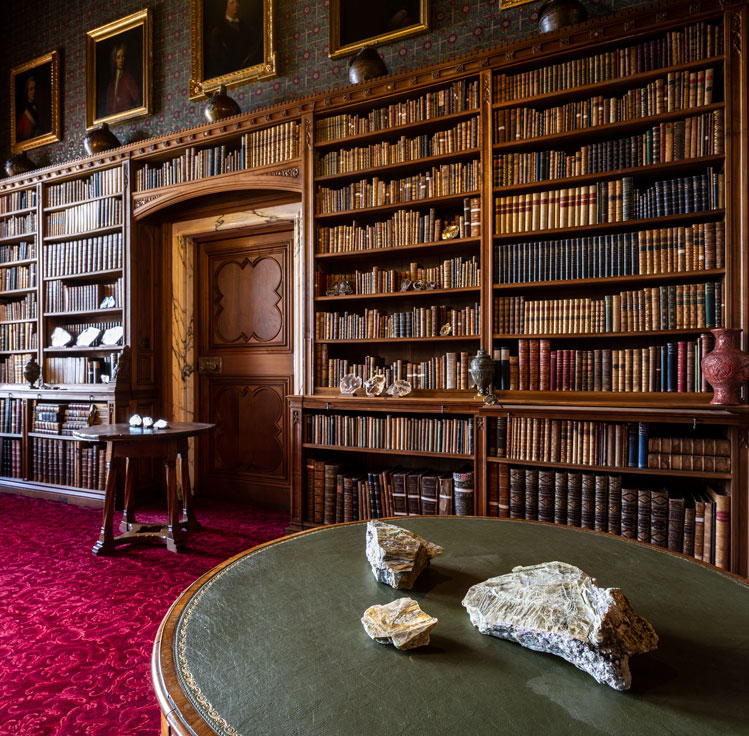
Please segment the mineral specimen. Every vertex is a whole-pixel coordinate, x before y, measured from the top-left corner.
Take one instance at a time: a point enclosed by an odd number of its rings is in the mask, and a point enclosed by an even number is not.
[[[402,397],[411,393],[412,389],[411,383],[404,379],[395,379],[394,383],[387,389],[387,394],[394,397]]]
[[[352,373],[348,373],[342,377],[339,386],[341,394],[346,395],[354,395],[357,390],[362,386],[362,378]]]
[[[394,601],[385,605],[374,605],[367,609],[361,619],[363,625],[368,635],[377,642],[383,644],[391,643],[396,648],[402,650],[411,649],[429,644],[431,630],[438,624],[438,619],[432,617],[421,610],[417,602],[406,597]]]
[[[657,647],[658,638],[652,626],[644,619],[635,614],[628,600],[618,588],[599,588],[595,580],[578,568],[566,563],[555,561],[527,567],[514,567],[512,573],[489,579],[470,588],[462,602],[468,611],[472,623],[483,633],[517,642],[528,648],[557,655],[589,674],[598,681],[618,690],[627,690],[631,684],[629,655],[651,651]]]
[[[407,530],[381,521],[369,521],[367,525],[366,540],[366,554],[375,577],[380,582],[385,583],[394,588],[411,589],[418,576],[428,565],[431,559],[444,552],[443,548],[430,542]]]
[[[386,378],[381,374],[376,374],[367,379],[364,384],[366,395],[371,397],[381,395],[386,385]]]

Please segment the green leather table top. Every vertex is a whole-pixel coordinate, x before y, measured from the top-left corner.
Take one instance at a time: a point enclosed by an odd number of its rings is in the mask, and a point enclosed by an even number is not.
[[[181,686],[190,702],[220,735],[359,734],[370,736],[402,734],[628,734],[666,735],[749,734],[749,585],[686,558],[617,538],[567,528],[503,520],[468,518],[408,518],[397,522],[447,550],[425,570],[413,591],[397,591],[375,581],[365,556],[365,523],[334,526],[287,538],[247,553],[211,577],[189,600],[178,621],[174,651]],[[657,651],[631,658],[633,688],[624,694],[599,683],[564,660],[481,634],[472,625],[460,600],[471,585],[521,566],[554,560],[570,562],[594,576],[602,586],[622,588],[638,614],[651,621],[661,640]],[[429,647],[403,652],[370,640],[359,621],[365,608],[406,596],[414,598],[427,613],[439,619]]]

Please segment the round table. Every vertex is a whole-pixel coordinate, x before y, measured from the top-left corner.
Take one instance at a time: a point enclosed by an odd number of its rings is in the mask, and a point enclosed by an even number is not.
[[[395,590],[376,581],[365,556],[365,523],[334,525],[282,538],[238,555],[200,578],[176,601],[161,624],[154,646],[151,671],[162,712],[162,733],[233,736],[296,734],[352,735],[559,734],[722,735],[749,734],[749,584],[684,556],[614,536],[540,523],[468,517],[414,517],[394,522],[446,548],[420,577],[413,591]],[[622,588],[638,614],[650,621],[661,639],[657,651],[632,657],[633,688],[623,693],[602,685],[564,660],[478,633],[460,602],[471,585],[519,566],[553,560],[570,562],[597,578],[601,586]],[[403,652],[370,640],[359,621],[365,608],[407,596],[416,599],[425,612],[440,619],[428,647]]]
[[[192,512],[190,483],[188,467],[189,438],[212,431],[216,425],[205,423],[183,422],[170,424],[166,429],[132,427],[127,423],[94,425],[76,430],[73,434],[74,439],[96,442],[107,442],[109,462],[105,490],[102,525],[99,537],[93,548],[94,555],[111,554],[119,544],[153,542],[164,544],[171,551],[178,552],[184,549],[183,529],[197,529],[199,525]],[[166,476],[167,524],[138,524],[135,519],[134,463],[139,458],[150,458],[163,460]],[[120,526],[121,534],[114,536],[113,523],[117,478],[124,471],[125,482],[125,505]],[[176,485],[176,458],[180,456],[182,495],[184,518],[181,518]]]

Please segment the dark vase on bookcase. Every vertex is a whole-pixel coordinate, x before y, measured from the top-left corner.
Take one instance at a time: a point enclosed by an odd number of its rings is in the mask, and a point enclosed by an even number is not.
[[[702,368],[708,381],[715,391],[711,404],[734,405],[741,403],[741,388],[749,379],[749,356],[739,348],[739,341],[742,330],[738,328],[721,328],[712,330],[715,340],[715,348],[702,359]]]

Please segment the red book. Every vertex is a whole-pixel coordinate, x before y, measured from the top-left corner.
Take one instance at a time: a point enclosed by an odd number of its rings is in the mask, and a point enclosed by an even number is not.
[[[558,365],[557,356],[559,351],[553,351],[550,355],[549,384],[549,390],[554,391],[558,390],[558,384],[557,377]]]
[[[562,357],[562,368],[561,372],[562,376],[561,387],[562,391],[570,391],[570,356],[571,350],[561,350]]]
[[[519,381],[519,390],[529,390],[529,367],[528,363],[529,359],[529,340],[525,339],[520,339],[518,342],[518,359]]]
[[[687,392],[687,372],[686,368],[687,360],[687,341],[679,341],[677,348],[677,392]]]
[[[551,390],[551,360],[550,341],[547,339],[541,339],[539,342],[539,390],[544,391]]]
[[[528,353],[528,363],[529,367],[528,372],[528,390],[535,391],[539,390],[539,374],[540,370],[539,355],[539,340],[533,339],[528,341],[529,350]]]

